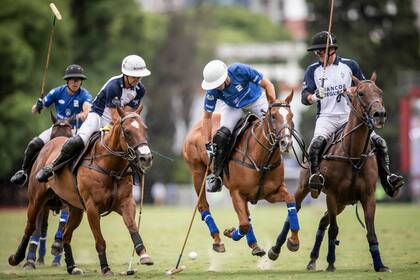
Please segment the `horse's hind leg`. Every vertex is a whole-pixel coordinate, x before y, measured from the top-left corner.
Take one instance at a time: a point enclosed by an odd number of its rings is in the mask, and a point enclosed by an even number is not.
[[[41,227],[39,244],[38,253],[37,264],[39,265],[43,265],[45,264],[46,246],[47,235],[48,227],[48,220],[50,208],[46,205],[44,207],[44,215],[42,219],[42,222],[40,226]]]
[[[19,264],[25,257],[25,253],[31,236],[36,228],[36,221],[38,213],[45,202],[45,194],[41,194],[34,198],[35,199],[30,200],[27,211],[27,223],[25,229],[24,234],[20,243],[15,253],[15,254],[10,255],[8,261],[10,265],[15,266]]]
[[[210,234],[213,239],[213,250],[217,252],[221,253],[225,252],[225,248],[224,244],[221,240],[219,230],[210,212],[209,205],[207,201],[206,196],[205,190],[204,189],[198,203],[198,209],[201,215],[201,219],[205,222],[209,230]],[[206,175],[205,172],[205,166],[201,166],[193,169],[192,174],[194,186],[197,196],[199,196]]]
[[[66,224],[63,236],[63,243],[65,259],[68,274],[77,275],[83,274],[82,270],[76,267],[73,256],[72,252],[71,243],[73,232],[80,224],[82,220],[83,216],[83,211],[77,208],[69,206],[69,216],[67,224]]]
[[[339,230],[337,222],[338,208],[336,198],[334,195],[327,195],[326,199],[327,201],[328,214],[329,218],[330,226],[328,230],[328,249],[327,258],[328,266],[326,270],[330,272],[335,272],[336,270],[335,266],[336,256],[335,251],[336,247],[339,243],[336,238]]]
[[[363,210],[364,208],[365,221],[367,229],[367,238],[369,245],[370,252],[372,257],[374,268],[376,272],[391,272],[391,270],[383,264],[381,259],[378,242],[377,237],[375,232],[374,221],[375,211],[376,207],[376,203],[374,195],[370,196],[367,201],[362,202]]]

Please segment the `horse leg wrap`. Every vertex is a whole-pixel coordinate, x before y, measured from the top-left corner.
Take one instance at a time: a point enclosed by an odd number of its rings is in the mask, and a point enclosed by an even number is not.
[[[67,268],[67,271],[70,275],[75,267],[76,267],[73,256],[71,246],[70,244],[64,244],[63,246],[64,248],[65,260]]]
[[[44,234],[42,234],[40,238],[39,247],[39,253],[38,251],[39,257],[44,257],[46,254],[46,243],[47,237],[46,233]]]
[[[369,245],[369,249],[373,260],[374,266],[375,271],[377,271],[384,266],[381,259],[378,243],[370,243]]]
[[[216,233],[219,233],[219,230],[216,224],[215,223],[213,218],[209,210],[206,210],[202,212],[201,215],[202,220],[207,224],[211,236]]]
[[[27,258],[27,260],[35,260],[36,258],[36,253],[38,246],[38,245],[40,238],[38,235],[32,235],[29,242],[29,248]]]
[[[133,242],[136,253],[139,255],[142,250],[145,249],[143,242],[138,232],[134,232],[130,234]]]
[[[276,244],[273,249],[276,253],[279,253],[282,246],[285,243],[290,226],[289,217],[287,217],[286,221],[285,221],[282,229],[276,240]]]
[[[330,264],[334,264],[336,259],[335,251],[336,245],[336,240],[334,239],[329,239],[328,249],[327,262]]]
[[[290,225],[290,230],[294,231],[298,231],[300,229],[298,219],[296,207],[296,203],[294,202],[287,204],[288,212],[288,217]]]
[[[244,237],[245,235],[245,234],[241,232],[240,228],[238,226],[238,229],[237,229],[233,232],[231,236],[232,240],[237,241]]]
[[[100,262],[101,272],[104,274],[108,271],[110,270],[107,260],[106,253],[104,252],[100,253],[98,255]]]
[[[318,229],[317,233],[316,234],[315,242],[312,250],[310,254],[311,259],[318,259],[319,255],[320,247],[322,243],[324,237],[325,231],[325,230]]]
[[[247,242],[248,246],[252,246],[250,245],[257,243],[257,240],[253,231],[253,228],[251,223],[248,231],[246,235]]]

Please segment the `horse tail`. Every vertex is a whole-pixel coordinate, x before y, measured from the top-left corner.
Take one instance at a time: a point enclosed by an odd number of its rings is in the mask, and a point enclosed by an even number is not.
[[[359,215],[358,210],[358,202],[356,202],[355,212],[357,219],[362,227],[363,228],[365,229],[365,226]]]

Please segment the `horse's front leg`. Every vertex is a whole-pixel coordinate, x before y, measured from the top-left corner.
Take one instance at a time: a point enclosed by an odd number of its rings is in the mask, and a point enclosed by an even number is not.
[[[327,197],[327,203],[328,213],[330,225],[328,232],[328,251],[327,258],[328,266],[326,270],[330,272],[335,272],[336,269],[334,263],[335,265],[336,256],[335,251],[336,247],[339,243],[336,238],[338,234],[338,230],[339,230],[337,223],[337,204],[336,197],[332,194],[328,194]]]
[[[383,264],[381,259],[377,237],[375,231],[374,223],[374,219],[376,207],[376,203],[374,195],[371,195],[367,200],[362,202],[362,204],[364,211],[365,221],[367,229],[367,238],[369,245],[370,252],[373,260],[374,268],[376,272],[391,272],[391,270]]]
[[[288,209],[288,215],[284,223],[281,231],[276,240],[276,245],[271,247],[268,253],[268,257],[272,260],[276,260],[278,257],[282,246],[287,239],[287,246],[289,250],[293,252],[298,250],[300,245],[298,234],[300,228],[297,213],[300,207],[301,206],[297,207],[297,203],[294,196],[288,192],[287,188],[284,183],[276,194],[275,202],[285,201]],[[298,201],[299,205],[308,192],[306,192],[304,197],[302,194],[302,200]],[[291,235],[288,239],[287,236],[290,228]],[[300,190],[305,191],[303,188]]]
[[[109,266],[107,261],[106,250],[106,243],[101,232],[100,223],[100,214],[98,209],[93,200],[94,199],[90,199],[86,201],[86,210],[89,224],[93,235],[95,240],[95,245],[98,255],[99,260],[102,274],[106,276],[112,276],[115,274],[111,270]]]
[[[65,227],[63,237],[63,241],[64,255],[66,264],[67,272],[73,275],[78,275],[83,274],[83,271],[76,266],[73,256],[72,252],[71,243],[73,232],[80,224],[82,220],[83,216],[83,210],[70,206],[69,207],[69,214],[67,223]]]
[[[248,203],[246,203],[246,210],[248,218],[250,225],[249,229],[246,235],[247,242],[248,246],[252,249],[252,255],[255,256],[259,256],[261,257],[265,255],[266,254],[265,250],[258,246],[257,240],[253,230],[253,227],[251,221],[251,217],[248,205]]]
[[[146,253],[146,249],[144,245],[143,241],[139,233],[138,225],[136,225],[135,218],[136,205],[134,200],[131,196],[122,201],[119,211],[123,218],[125,224],[130,234],[135,250],[137,254],[140,258],[140,264],[147,265],[153,265],[154,263],[150,256]]]
[[[207,202],[205,189],[203,192],[199,200],[198,205],[198,209],[201,215],[201,219],[205,222],[209,230],[210,234],[213,239],[213,244],[212,246],[214,251],[221,253],[225,252],[225,248],[224,244],[221,240],[219,230],[210,211],[208,202]],[[200,168],[195,168],[192,172],[193,181],[195,190],[198,198],[206,175],[205,172],[205,167],[201,166]]]

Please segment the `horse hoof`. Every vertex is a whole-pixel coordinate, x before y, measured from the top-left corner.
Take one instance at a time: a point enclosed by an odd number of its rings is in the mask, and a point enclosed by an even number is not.
[[[9,265],[14,266],[18,265],[18,263],[15,258],[15,254],[11,254],[13,255],[10,255],[8,259]]]
[[[146,254],[142,254],[144,255],[140,256],[140,261],[139,259],[140,264],[145,265],[153,265],[154,263],[149,255]]]
[[[213,243],[213,250],[218,253],[224,253],[226,251],[225,248],[224,243],[222,242],[220,243]]]
[[[27,262],[23,265],[23,269],[28,270],[32,270],[36,269],[35,261],[33,260],[27,260]]]
[[[225,229],[223,233],[224,235],[225,236],[229,238],[231,238],[232,234],[236,229],[235,227],[231,227],[233,228]]]
[[[267,255],[268,255],[268,258],[273,261],[277,260],[280,252],[280,251],[279,249],[277,253],[276,251],[277,251],[275,247],[274,246],[270,248]]]
[[[252,250],[252,254],[253,256],[257,256],[261,257],[265,255],[266,253],[265,251],[258,246],[256,247]]]
[[[306,268],[308,271],[315,271],[316,269],[316,259],[311,259]]]
[[[102,275],[104,276],[108,276],[113,277],[114,275],[114,274],[111,269],[107,266],[108,267],[104,267],[102,270]]]
[[[385,266],[380,268],[376,271],[379,272],[392,272],[388,267]]]
[[[293,243],[289,237],[287,240],[287,248],[292,252],[298,251],[299,247],[299,243]]]
[[[329,264],[326,270],[326,271],[331,272],[335,272],[336,270],[335,266],[333,264]]]
[[[53,261],[51,265],[53,267],[58,267],[62,264],[59,262],[55,262]]]
[[[83,275],[83,270],[79,269],[81,268],[75,267],[74,267],[70,274],[73,275]]]
[[[63,250],[63,241],[61,240],[55,240],[52,245],[51,248],[51,254],[54,256],[58,256],[62,254]]]

